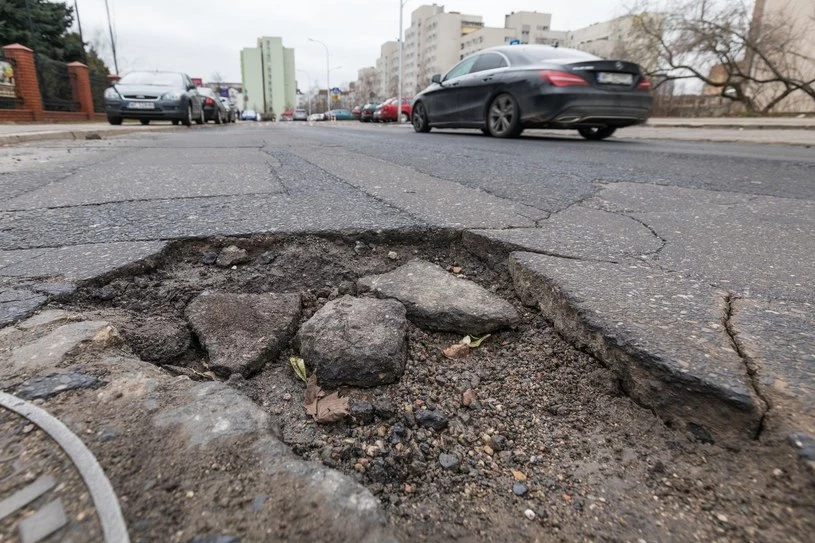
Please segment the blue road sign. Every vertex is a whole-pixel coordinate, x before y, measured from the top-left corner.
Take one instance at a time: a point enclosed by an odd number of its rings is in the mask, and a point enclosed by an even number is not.
[[[521,43],[520,40],[516,39],[509,41],[509,45],[519,45]]]
[[[337,95],[341,94],[341,89],[337,87],[335,87],[331,89],[331,93]]]

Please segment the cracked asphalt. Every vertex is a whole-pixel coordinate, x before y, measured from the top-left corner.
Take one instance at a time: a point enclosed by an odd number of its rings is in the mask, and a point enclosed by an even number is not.
[[[221,128],[132,135],[94,141],[42,142],[0,148],[0,307],[15,318],[33,309],[58,285],[89,279],[159,252],[172,240],[227,235],[451,229],[464,232],[463,242],[482,258],[504,262],[512,250],[529,273],[548,284],[555,297],[533,301],[541,306],[570,307],[578,317],[573,323],[560,314],[549,315],[564,335],[613,366],[611,344],[626,349],[632,360],[618,369],[633,379],[628,392],[641,403],[681,419],[682,411],[663,404],[664,389],[643,387],[637,370],[657,362],[667,368],[667,379],[716,399],[703,417],[713,433],[755,435],[769,425],[779,436],[795,432],[815,434],[815,152],[810,148],[779,145],[627,139],[624,134],[607,142],[587,142],[570,135],[531,131],[516,141],[495,140],[474,131],[415,133],[408,127],[350,124],[243,124]],[[737,414],[738,424],[722,418],[730,410]],[[599,330],[602,339],[589,342],[589,334]]]

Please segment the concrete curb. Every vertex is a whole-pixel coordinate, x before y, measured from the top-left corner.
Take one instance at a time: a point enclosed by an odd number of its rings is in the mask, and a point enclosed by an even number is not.
[[[60,421],[45,411],[34,405],[9,394],[0,392],[0,406],[8,409],[30,420],[55,440],[70,458],[87,486],[92,497],[102,527],[106,542],[127,543],[129,538],[125,522],[115,493],[110,482],[96,459],[80,439]]]
[[[652,122],[655,120],[650,120],[641,126],[652,128],[676,128],[699,129],[756,130],[815,130],[815,123],[800,123],[796,124],[776,123],[769,121],[764,122],[758,120],[748,123],[726,122],[709,122],[703,121],[699,122],[685,121]]]
[[[71,140],[84,140],[88,134],[97,134],[103,137],[107,137],[139,133],[163,132],[170,131],[181,130],[188,127],[173,126],[149,127],[139,127],[112,129],[113,128],[73,130],[67,131],[34,132],[6,135],[0,135],[0,146],[10,145],[29,142],[42,141]]]

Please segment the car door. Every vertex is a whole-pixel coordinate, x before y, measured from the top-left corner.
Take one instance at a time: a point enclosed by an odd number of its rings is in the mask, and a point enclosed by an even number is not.
[[[474,55],[463,60],[451,69],[442,79],[438,86],[427,94],[425,100],[429,117],[433,125],[446,124],[454,124],[459,116],[460,106],[459,102],[462,78],[468,74],[477,59]]]
[[[461,107],[457,121],[464,125],[477,126],[483,125],[485,121],[485,114],[487,103],[501,83],[500,75],[509,65],[507,58],[502,54],[495,52],[484,52],[479,55],[469,74],[461,78],[461,82],[459,86],[460,102]]]

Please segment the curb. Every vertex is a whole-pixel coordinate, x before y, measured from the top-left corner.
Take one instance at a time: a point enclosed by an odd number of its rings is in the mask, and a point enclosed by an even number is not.
[[[88,134],[96,134],[106,137],[136,133],[162,132],[180,130],[188,127],[177,127],[172,125],[164,127],[138,127],[114,129],[106,128],[96,130],[92,129],[64,131],[32,132],[28,133],[5,135],[0,135],[0,146],[10,145],[29,142],[40,141],[73,140],[84,140]]]
[[[647,122],[642,126],[650,128],[674,128],[697,129],[754,130],[804,130],[811,131],[815,130],[815,125],[807,124],[803,125],[775,124],[760,124],[712,123],[684,123],[680,122],[674,123],[654,123]]]

